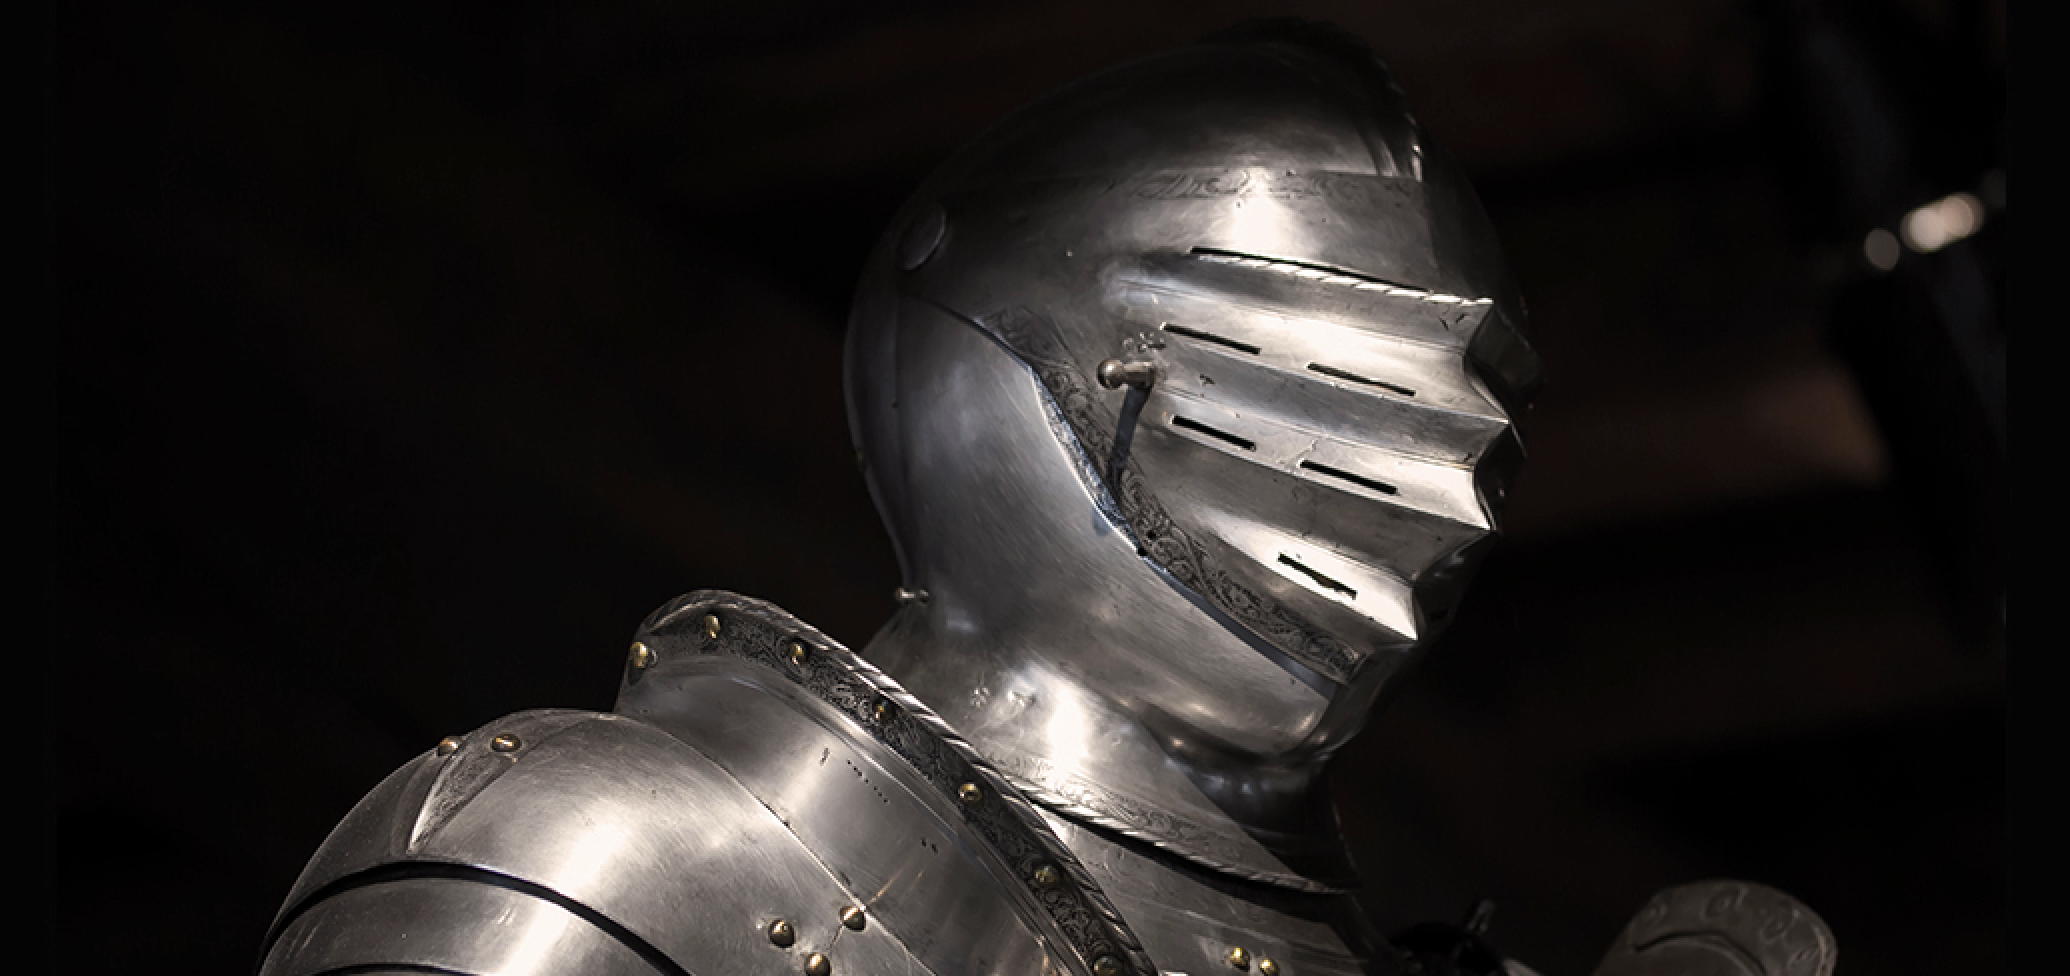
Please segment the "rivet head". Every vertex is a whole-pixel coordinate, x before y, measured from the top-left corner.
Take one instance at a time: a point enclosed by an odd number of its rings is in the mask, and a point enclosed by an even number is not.
[[[981,788],[974,782],[965,782],[958,787],[957,793],[959,798],[968,805],[976,805],[983,800],[984,794]]]
[[[518,750],[522,744],[521,740],[517,736],[510,734],[500,734],[491,740],[491,747],[495,752],[508,753]]]
[[[786,643],[786,654],[789,660],[793,665],[802,666],[805,662],[809,654],[809,648],[804,642],[797,640],[792,640]]]
[[[1103,955],[1096,958],[1092,965],[1092,970],[1095,976],[1119,976],[1124,971],[1119,959],[1112,955]]]
[[[1247,950],[1240,946],[1229,948],[1225,958],[1229,965],[1239,970],[1247,971],[1250,967],[1250,955]]]
[[[841,922],[847,928],[854,931],[862,931],[867,925],[867,915],[861,908],[854,906],[848,906],[841,911]]]
[[[814,952],[807,955],[804,960],[803,970],[806,976],[830,976],[831,970],[831,963],[826,955]]]
[[[629,662],[634,669],[643,670],[649,667],[654,663],[656,656],[650,647],[642,642],[636,641],[631,644],[629,651]]]
[[[442,757],[449,756],[458,751],[462,741],[458,736],[448,736],[438,742],[435,749],[436,755]]]
[[[1262,957],[1258,961],[1257,966],[1259,973],[1263,976],[1278,976],[1279,970],[1278,964],[1273,959]]]
[[[721,632],[721,625],[719,617],[715,614],[708,614],[704,616],[702,623],[704,632],[708,639],[715,639],[719,637]]]
[[[1033,880],[1039,886],[1045,888],[1053,888],[1062,882],[1063,878],[1062,872],[1053,864],[1043,864],[1036,868],[1033,874]]]
[[[787,920],[777,919],[769,924],[767,928],[767,936],[773,945],[786,948],[795,944],[796,936],[794,928]]]

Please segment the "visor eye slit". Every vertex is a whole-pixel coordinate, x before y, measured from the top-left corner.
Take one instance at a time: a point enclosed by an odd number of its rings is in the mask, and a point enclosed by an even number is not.
[[[1358,594],[1352,587],[1321,572],[1307,565],[1290,555],[1283,553],[1278,556],[1278,562],[1293,569],[1323,588],[1341,595],[1348,600],[1356,600]]]
[[[1396,486],[1347,471],[1342,469],[1308,460],[1304,460],[1299,463],[1300,468],[1346,481],[1383,494],[1392,495],[1398,494],[1399,490]]]
[[[1361,375],[1319,363],[1310,363],[1307,368],[1311,371],[1334,378],[1369,386],[1375,386],[1408,397],[1415,397],[1416,393],[1413,389]]]
[[[1213,427],[1182,415],[1174,415],[1171,422],[1173,426],[1192,431],[1208,436],[1248,451],[1254,451],[1257,444],[1253,441]]]
[[[1164,332],[1218,345],[1251,355],[1258,355],[1262,350],[1259,346],[1216,334],[1169,323],[1165,323],[1160,327]]]

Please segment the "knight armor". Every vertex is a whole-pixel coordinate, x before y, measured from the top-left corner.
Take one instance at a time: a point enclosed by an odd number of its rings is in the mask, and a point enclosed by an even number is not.
[[[1419,129],[1385,67],[1358,39],[1321,25],[1269,21],[1104,73],[1033,104],[978,138],[934,173],[894,218],[863,271],[848,330],[845,377],[853,439],[904,574],[895,614],[859,655],[769,603],[718,591],[695,591],[660,608],[634,634],[613,712],[525,711],[440,743],[380,783],[334,830],[287,897],[261,954],[264,975],[376,972],[682,974],[1286,974],[1528,972],[1487,945],[1477,923],[1421,925],[1385,939],[1370,928],[1323,780],[1327,763],[1448,618],[1488,542],[1523,449],[1514,422],[1539,383],[1519,301],[1486,216],[1460,172]],[[1695,972],[1827,976],[1832,937],[1803,905],[1758,885],[1716,883],[1672,889],[1644,908],[1604,961],[1602,976]]]

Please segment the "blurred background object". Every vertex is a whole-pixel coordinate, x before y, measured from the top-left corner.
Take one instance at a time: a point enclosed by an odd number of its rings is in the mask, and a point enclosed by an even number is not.
[[[76,972],[239,970],[307,856],[361,793],[437,739],[522,707],[609,707],[625,639],[668,596],[710,585],[770,599],[857,647],[891,611],[896,566],[852,461],[837,372],[849,287],[882,222],[928,170],[987,123],[1055,85],[1257,15],[1332,19],[1371,40],[1395,69],[1423,125],[1473,172],[1520,276],[1550,383],[1524,429],[1531,449],[1507,531],[1453,633],[1340,761],[1335,784],[1377,921],[1389,931],[1496,901],[1490,940],[1550,976],[1581,976],[1654,889],[1730,875],[1790,890],[1828,919],[1847,975],[2004,968],[2005,20],[2003,2],[1195,2],[303,5],[278,9],[86,1],[58,11],[58,621],[91,651],[59,781],[59,906]]]

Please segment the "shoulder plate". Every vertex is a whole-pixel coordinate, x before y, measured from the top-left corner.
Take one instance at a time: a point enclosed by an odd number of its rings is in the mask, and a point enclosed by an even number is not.
[[[510,715],[416,759],[383,782],[336,828],[302,875],[269,934],[261,974],[311,973],[363,966],[433,967],[442,972],[558,971],[615,973],[812,972],[808,958],[839,959],[850,972],[904,972],[918,967],[889,931],[844,929],[841,910],[859,902],[779,820],[705,756],[650,725],[615,715],[556,709]],[[788,940],[770,937],[780,921],[790,934]]]
[[[698,591],[666,604],[644,623],[626,665],[617,711],[656,725],[717,759],[841,877],[868,895],[870,912],[905,939],[913,954],[937,974],[1038,971],[999,957],[1016,939],[1001,939],[1013,918],[1067,971],[1095,976],[1153,976],[1158,970],[1093,878],[1025,796],[930,708],[842,645],[770,604],[722,591]]]
[[[628,662],[616,714],[549,709],[507,716],[417,757],[374,789],[337,827],[306,868],[268,934],[260,969],[264,976],[395,966],[477,974],[511,969],[621,973],[1071,973],[1080,976],[1154,976],[1157,970],[1086,870],[1025,799],[923,704],[841,646],[767,603],[707,590],[670,602],[643,624]]]

